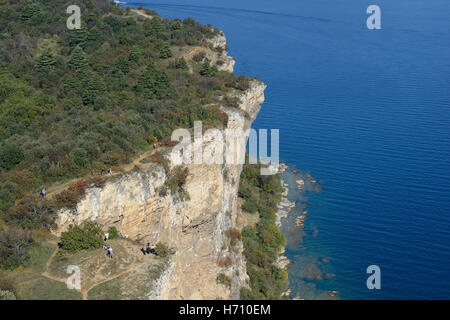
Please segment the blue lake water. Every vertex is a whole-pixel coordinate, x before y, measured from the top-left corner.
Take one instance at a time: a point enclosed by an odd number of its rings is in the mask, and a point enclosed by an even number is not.
[[[280,159],[322,181],[322,192],[310,194],[307,203],[308,213],[302,246],[289,241],[286,254],[294,263],[289,275],[293,291],[298,290],[302,276],[298,266],[325,258],[330,260],[317,266],[336,276],[317,285],[326,290],[339,290],[341,299],[442,299],[450,297],[450,67],[450,2],[446,0],[391,0],[387,1],[329,0],[269,0],[225,1],[210,0],[174,1],[166,0],[156,3],[150,1],[130,2],[133,6],[142,5],[158,11],[162,17],[177,18],[193,17],[205,24],[209,23],[225,31],[230,48],[229,54],[237,58],[235,73],[258,77],[268,84],[265,102],[254,124],[255,128],[280,128]],[[381,7],[381,30],[368,30],[366,26],[366,9],[372,3]],[[381,267],[381,290],[368,290],[366,286],[366,267],[374,264]],[[313,293],[306,298],[321,298]]]

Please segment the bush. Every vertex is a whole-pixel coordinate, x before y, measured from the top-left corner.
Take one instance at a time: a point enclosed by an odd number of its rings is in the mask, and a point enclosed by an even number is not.
[[[13,292],[8,291],[4,290],[0,290],[0,300],[16,300],[16,297]]]
[[[252,291],[252,290],[246,287],[242,287],[240,290],[240,299],[243,300],[257,300],[257,296],[256,298]]]
[[[202,51],[199,52],[194,55],[193,54],[192,60],[196,62],[201,62],[205,59],[206,55],[206,52]]]
[[[228,287],[231,287],[231,279],[226,275],[222,273],[221,273],[217,276],[216,280],[218,284],[222,284]]]
[[[8,279],[0,279],[0,290],[5,291],[11,292],[16,298],[17,295],[17,289],[15,284],[12,280]]]
[[[177,166],[171,170],[169,174],[169,178],[165,181],[165,184],[168,188],[171,191],[172,195],[179,195],[183,196],[185,192],[184,187],[187,177],[189,173],[187,167]]]
[[[162,257],[162,258],[166,257],[170,254],[170,250],[168,246],[160,242],[158,242],[155,247],[155,251],[156,255]]]
[[[242,209],[243,209],[248,212],[253,214],[257,212],[257,205],[253,202],[247,199],[246,199],[243,205],[242,204]]]
[[[203,63],[199,73],[203,76],[210,77],[217,75],[218,71],[217,67],[215,66],[209,66],[211,65],[207,62]]]
[[[8,145],[3,147],[0,149],[0,167],[4,169],[9,170],[16,166],[18,164],[24,159],[24,155],[20,148],[18,146],[12,145]]]
[[[42,228],[48,230],[55,226],[57,207],[52,201],[47,199],[39,200],[35,197],[28,196],[21,199],[17,202],[15,206],[9,209],[7,217],[8,221],[23,228],[34,230]]]
[[[93,222],[86,222],[79,226],[70,225],[68,230],[61,234],[60,248],[62,253],[75,253],[84,250],[89,250],[94,249],[101,248],[103,244],[103,238],[104,234],[101,228],[97,223]]]
[[[95,176],[90,179],[89,182],[93,184],[93,186],[97,187],[98,188],[103,188],[106,183],[106,177],[102,176],[95,175]]]
[[[241,240],[242,238],[241,232],[237,229],[230,229],[225,232],[226,236],[230,239],[230,244],[231,246],[235,246],[237,243],[237,242]]]
[[[151,156],[151,159],[153,162],[162,166],[166,172],[166,173],[169,172],[170,168],[169,167],[169,162],[159,151]]]
[[[229,256],[225,256],[227,257],[224,257],[220,259],[219,260],[218,265],[221,267],[227,267],[231,266],[232,262],[232,258]]]
[[[181,58],[177,59],[176,60],[169,63],[169,67],[171,68],[184,70],[188,70],[189,68],[186,61],[182,56]]]
[[[20,266],[26,265],[29,261],[29,255],[28,251],[33,242],[31,232],[26,231],[21,229],[13,228],[7,229],[0,229],[0,268],[4,270],[12,270]]]
[[[109,227],[108,231],[109,235],[109,239],[117,239],[119,237],[119,233],[116,227],[114,226],[110,226],[112,227]]]
[[[81,179],[69,185],[69,187],[58,194],[55,197],[57,205],[61,208],[72,208],[76,207],[78,203],[85,194],[87,182]]]

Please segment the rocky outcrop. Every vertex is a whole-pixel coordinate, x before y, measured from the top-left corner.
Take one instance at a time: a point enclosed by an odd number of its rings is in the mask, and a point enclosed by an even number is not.
[[[222,71],[233,72],[235,63],[235,59],[227,55],[227,47],[226,38],[224,33],[220,33],[212,38],[207,40],[208,45],[215,51],[207,51],[206,56],[209,60],[212,65],[216,65],[219,70]]]
[[[160,241],[175,249],[168,267],[155,283],[153,292],[148,292],[148,299],[194,299],[239,298],[239,289],[248,283],[241,242],[232,250],[227,246],[226,231],[235,228],[238,211],[237,194],[242,165],[238,164],[187,164],[188,174],[185,187],[190,199],[180,200],[169,192],[163,197],[158,191],[168,178],[164,168],[155,164],[144,169],[135,169],[127,173],[110,178],[102,188],[89,188],[84,198],[80,201],[75,209],[64,209],[59,212],[55,234],[59,234],[71,224],[77,224],[93,219],[105,227],[114,226],[124,235],[142,242],[156,243]],[[241,103],[238,108],[222,108],[229,116],[228,129],[247,130],[257,114],[264,99],[265,84],[253,79],[249,89],[239,95]],[[217,283],[216,277],[222,273],[232,279],[231,288]],[[236,151],[241,154],[245,153],[245,144]],[[221,261],[231,262],[224,265]],[[221,45],[222,39],[216,42]]]

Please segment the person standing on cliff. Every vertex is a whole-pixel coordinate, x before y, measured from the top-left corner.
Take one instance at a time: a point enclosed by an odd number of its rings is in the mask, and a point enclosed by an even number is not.
[[[113,250],[110,246],[108,249],[109,258],[110,257],[112,260],[113,256]]]

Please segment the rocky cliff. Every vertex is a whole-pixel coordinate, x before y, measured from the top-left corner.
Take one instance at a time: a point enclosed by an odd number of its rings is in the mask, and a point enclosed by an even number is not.
[[[95,220],[104,227],[115,226],[121,233],[139,241],[152,243],[163,242],[176,249],[167,268],[155,283],[155,288],[148,296],[153,299],[194,299],[239,298],[239,289],[248,282],[241,243],[230,247],[225,231],[235,228],[238,211],[237,194],[242,165],[232,164],[187,164],[188,174],[185,186],[189,199],[179,200],[169,192],[163,197],[158,190],[168,178],[165,170],[156,164],[143,168],[136,168],[129,172],[110,178],[102,188],[93,187],[88,189],[84,198],[80,201],[75,209],[65,209],[60,211],[57,223],[58,227],[53,233],[59,234],[71,224],[78,224],[88,220]],[[227,129],[247,130],[258,113],[264,98],[265,84],[253,79],[250,88],[239,95],[240,103],[238,108],[221,108],[229,115]],[[217,283],[216,278],[222,272],[232,280],[230,287]],[[224,46],[224,36],[213,41],[214,46]],[[240,145],[237,151],[240,155],[245,153],[245,145]]]

